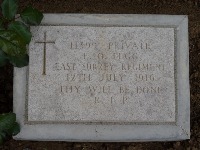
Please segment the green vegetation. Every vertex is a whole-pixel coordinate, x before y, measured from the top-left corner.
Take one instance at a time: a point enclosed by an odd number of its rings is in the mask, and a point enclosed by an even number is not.
[[[13,113],[9,113],[5,114],[1,114],[0,117],[0,145],[3,144],[3,141],[8,138],[17,134],[20,132],[20,128],[18,123],[16,121],[16,115]]]
[[[2,12],[2,16],[0,19],[0,68],[8,63],[10,63],[16,67],[22,67],[27,66],[29,61],[29,57],[27,53],[27,45],[30,43],[32,35],[30,31],[30,25],[38,25],[40,24],[42,19],[43,19],[43,14],[39,11],[29,6],[23,10],[20,14],[16,15],[17,14],[18,6],[17,0],[4,0],[1,5]],[[19,133],[20,129],[19,125],[16,121],[16,115],[13,113],[9,113],[5,114],[0,114],[0,145],[8,138]]]
[[[17,0],[4,0],[1,6],[2,10],[3,17],[1,18],[0,19],[0,66],[4,66],[8,61],[16,67],[23,67],[28,65],[28,56],[26,46],[30,43],[32,35],[31,34],[30,30],[29,25],[39,25],[41,21],[43,18],[43,14],[30,6],[26,8],[17,16],[18,20],[22,20],[20,21],[15,21],[15,17],[17,12],[18,7]]]

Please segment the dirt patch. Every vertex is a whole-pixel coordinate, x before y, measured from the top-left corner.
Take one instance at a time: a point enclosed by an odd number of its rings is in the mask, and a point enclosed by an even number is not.
[[[148,150],[157,150],[170,149],[168,150],[176,149],[181,150],[188,149],[196,150],[200,149],[200,79],[200,0],[130,0],[60,0],[19,0],[20,4],[20,11],[26,6],[30,4],[42,11],[44,13],[106,13],[135,14],[160,14],[183,15],[189,15],[189,22],[190,64],[191,108],[191,139],[189,140],[178,142],[154,142],[132,143],[83,143],[61,142],[42,142],[24,141],[20,141],[10,140],[3,145],[5,146],[0,146],[0,150],[119,150],[141,150],[139,149]],[[12,93],[13,81],[13,70],[12,66],[8,65],[0,69],[0,113],[12,111],[12,99],[13,91]]]

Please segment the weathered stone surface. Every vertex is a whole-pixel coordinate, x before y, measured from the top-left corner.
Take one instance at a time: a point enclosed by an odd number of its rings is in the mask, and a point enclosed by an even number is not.
[[[29,73],[28,92],[28,121],[40,121],[93,122],[119,122],[123,123],[128,122],[175,122],[175,95],[174,72],[174,27],[168,27],[164,28],[158,27],[104,27],[100,26],[96,27],[90,26],[42,26],[38,27],[32,27],[33,36],[29,51],[30,57]],[[44,50],[44,43],[38,43],[44,40],[44,35],[48,43],[45,44],[45,53]],[[46,58],[43,57],[46,52]],[[45,60],[46,66],[43,65]]]
[[[102,15],[102,14],[46,14],[41,26],[31,27],[33,37],[29,47],[30,61],[29,67],[19,68],[15,68],[14,77],[14,111],[17,115],[17,120],[20,124],[21,132],[14,138],[22,140],[45,140],[68,141],[121,141],[125,142],[132,141],[164,141],[181,140],[190,138],[190,104],[189,81],[189,61],[188,38],[188,20],[187,16],[153,15],[111,14]]]

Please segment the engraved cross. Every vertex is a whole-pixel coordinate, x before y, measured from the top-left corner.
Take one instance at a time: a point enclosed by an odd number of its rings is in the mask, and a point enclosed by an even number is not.
[[[47,41],[47,34],[45,30],[44,35],[44,41],[36,41],[35,43],[43,44],[44,48],[43,46],[43,52],[44,50],[43,55],[43,75],[46,75],[46,45],[49,44],[55,44],[55,41]]]

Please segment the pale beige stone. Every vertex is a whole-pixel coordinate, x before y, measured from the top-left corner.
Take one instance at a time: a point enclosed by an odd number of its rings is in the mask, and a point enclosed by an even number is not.
[[[123,123],[130,122],[143,122],[148,123],[155,122],[175,122],[176,110],[174,70],[175,68],[174,62],[175,38],[174,28],[170,27],[166,28],[158,27],[133,27],[75,26],[40,26],[38,27],[32,27],[31,30],[34,35],[30,45],[30,59],[28,89],[28,121],[77,122],[119,122]],[[46,32],[46,41],[51,42],[46,44],[46,67],[44,65],[44,44],[39,42],[44,41],[44,35]],[[46,75],[42,74],[45,70]]]

